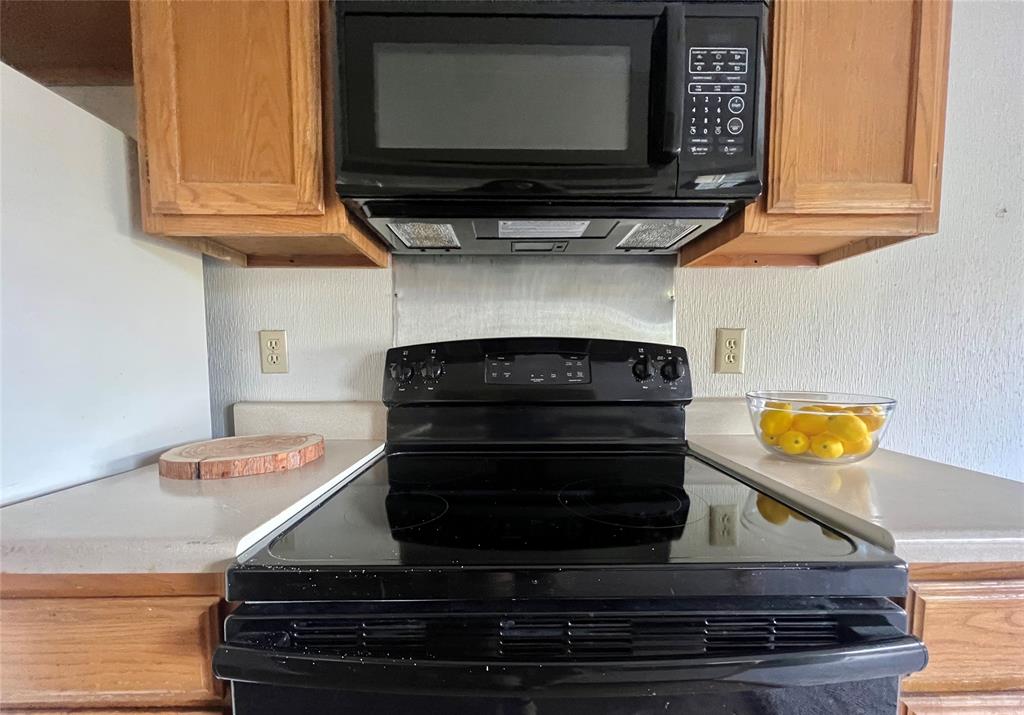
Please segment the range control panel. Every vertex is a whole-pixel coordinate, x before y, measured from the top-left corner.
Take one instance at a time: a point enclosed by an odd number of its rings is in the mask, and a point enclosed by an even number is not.
[[[715,18],[690,18],[686,28],[686,86],[684,96],[683,142],[684,161],[697,168],[703,165],[719,167],[730,165],[730,158],[741,164],[753,157],[757,103],[757,22],[753,19],[732,19],[727,23]]]
[[[474,402],[502,403],[507,402],[686,402],[692,397],[686,350],[678,346],[612,340],[565,338],[497,338],[490,339],[442,342],[392,348],[387,352],[382,399],[388,406],[416,403]]]
[[[560,385],[585,384],[591,381],[589,356],[585,354],[566,354],[538,353],[526,354],[507,353],[487,355],[485,361],[484,382],[490,384],[531,385],[556,384]]]

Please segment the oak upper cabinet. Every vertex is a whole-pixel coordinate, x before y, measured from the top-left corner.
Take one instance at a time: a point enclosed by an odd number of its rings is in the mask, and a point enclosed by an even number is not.
[[[778,0],[773,7],[766,193],[741,214],[682,250],[683,265],[819,265],[937,230],[943,144],[951,5],[949,0]]]
[[[322,37],[330,22],[323,4],[306,0],[248,0],[241,2],[210,0],[134,0],[131,7],[135,82],[139,107],[139,134],[143,222],[147,232],[186,239],[205,252],[252,265],[387,265],[387,252],[350,218],[334,191],[331,120],[330,63],[323,57],[331,39]]]

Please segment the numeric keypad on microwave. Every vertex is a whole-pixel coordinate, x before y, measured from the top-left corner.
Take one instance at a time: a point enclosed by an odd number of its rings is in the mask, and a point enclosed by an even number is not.
[[[726,157],[734,157],[747,151],[750,140],[748,101],[753,94],[748,49],[731,47],[694,47],[689,50],[684,129],[684,145],[690,157],[703,157],[713,153]]]

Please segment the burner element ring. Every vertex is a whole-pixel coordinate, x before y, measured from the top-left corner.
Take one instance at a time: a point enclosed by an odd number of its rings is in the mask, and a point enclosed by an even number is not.
[[[665,482],[625,482],[621,480],[601,479],[585,479],[568,484],[557,494],[560,504],[575,515],[594,521],[618,527],[644,529],[667,529],[683,527],[687,522],[691,500],[682,486]]]
[[[388,524],[392,532],[424,526],[443,517],[449,511],[449,504],[447,500],[439,495],[427,492],[396,492],[392,491],[386,496]]]

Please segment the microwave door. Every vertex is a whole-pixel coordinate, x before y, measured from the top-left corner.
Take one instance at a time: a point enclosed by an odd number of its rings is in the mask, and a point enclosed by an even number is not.
[[[616,192],[622,194],[674,196],[681,100],[670,98],[664,32],[658,18],[360,16],[343,16],[339,21],[341,106],[339,130],[339,180],[348,196],[381,195],[371,189],[379,183],[417,193],[452,192],[487,193],[496,181],[501,192],[568,194]]]

